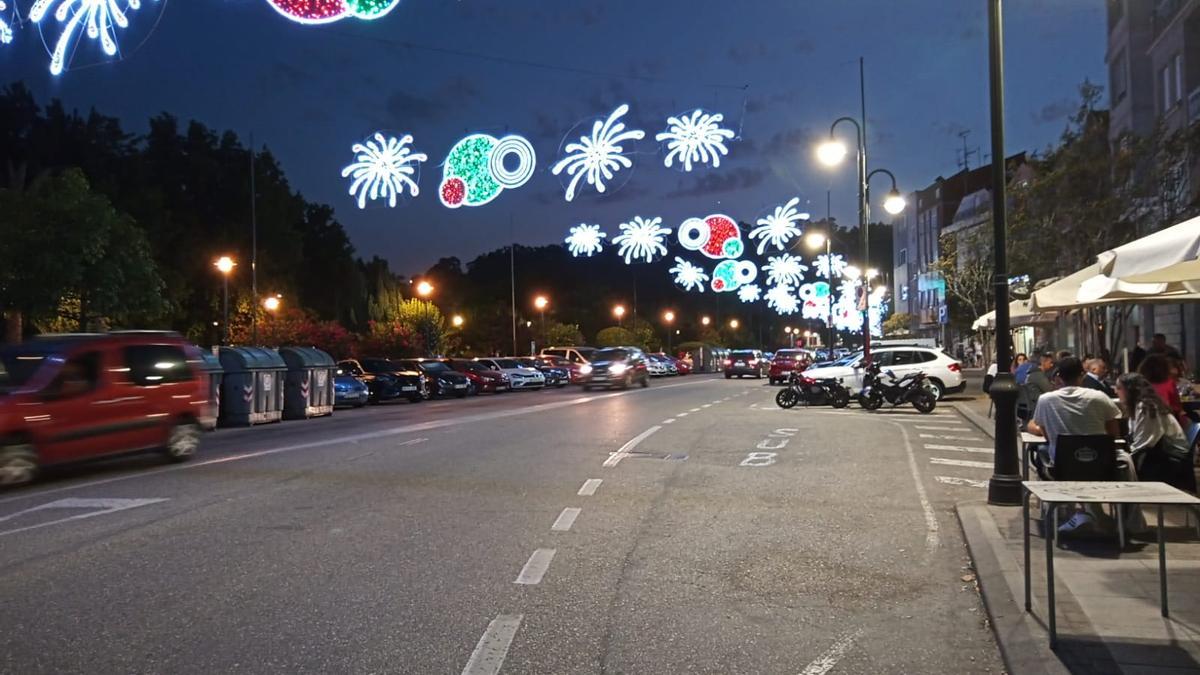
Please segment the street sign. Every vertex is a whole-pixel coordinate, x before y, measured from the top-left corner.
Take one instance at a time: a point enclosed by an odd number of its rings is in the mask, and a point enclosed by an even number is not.
[[[938,307],[938,320],[939,324],[944,325],[949,324],[948,308],[945,304]]]

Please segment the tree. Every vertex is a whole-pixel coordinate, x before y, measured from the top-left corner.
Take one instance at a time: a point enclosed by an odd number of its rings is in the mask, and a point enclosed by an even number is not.
[[[596,346],[603,347],[629,346],[636,344],[636,336],[631,330],[620,327],[608,327],[599,331],[596,336]]]
[[[990,310],[992,299],[992,282],[993,270],[991,248],[986,240],[986,232],[982,229],[956,234],[945,234],[940,237],[941,257],[929,266],[944,279],[949,315],[953,324],[960,328],[969,329],[973,321]]]
[[[888,317],[883,323],[883,331],[885,335],[905,335],[909,333],[912,319],[911,315],[907,313],[896,313]]]
[[[556,322],[551,322],[546,325],[543,340],[547,346],[572,346],[584,344],[584,339],[579,327],[577,324],[567,324]]]

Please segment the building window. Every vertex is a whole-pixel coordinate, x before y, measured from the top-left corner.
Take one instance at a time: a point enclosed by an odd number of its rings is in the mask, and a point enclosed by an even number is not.
[[[898,266],[907,265],[907,249],[900,249],[898,256]]]
[[[1127,53],[1123,48],[1117,55],[1110,65],[1110,83],[1112,95],[1112,105],[1114,106],[1120,103],[1127,96],[1128,82],[1128,70]]]
[[[1177,53],[1174,58],[1174,99],[1173,103],[1181,103],[1183,96],[1184,85],[1183,70],[1183,57],[1182,53]]]
[[[1160,113],[1165,113],[1170,109],[1173,100],[1172,93],[1172,86],[1171,67],[1169,63],[1161,69],[1159,78],[1161,95],[1161,108]]]

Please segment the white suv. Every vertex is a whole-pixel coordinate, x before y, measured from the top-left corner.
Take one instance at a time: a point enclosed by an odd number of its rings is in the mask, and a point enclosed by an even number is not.
[[[967,388],[959,362],[938,349],[913,345],[915,346],[891,346],[872,349],[872,360],[879,365],[883,372],[892,371],[898,378],[913,372],[924,372],[939,399],[948,394],[960,393]],[[853,393],[861,389],[863,377],[862,354],[860,350],[853,359],[843,365],[838,365],[807,369],[802,374],[813,379],[828,378],[841,379],[846,387]]]

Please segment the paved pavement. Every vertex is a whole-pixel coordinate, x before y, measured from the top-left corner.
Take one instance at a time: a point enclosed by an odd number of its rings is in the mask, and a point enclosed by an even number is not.
[[[755,673],[998,673],[1004,669],[984,614],[953,508],[957,501],[982,498],[981,436],[950,407],[922,417],[910,408],[881,411],[776,408],[773,389],[755,381],[689,377],[658,381],[648,390],[584,394],[575,389],[340,412],[333,418],[211,434],[198,461],[168,468],[147,457],[63,472],[32,488],[0,495],[0,651],[4,672]]]

